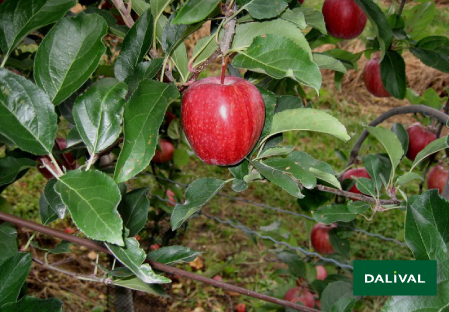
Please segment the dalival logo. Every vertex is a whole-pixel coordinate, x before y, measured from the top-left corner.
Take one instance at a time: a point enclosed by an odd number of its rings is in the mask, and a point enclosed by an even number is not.
[[[408,274],[400,275],[402,274],[397,274],[397,271],[394,271],[394,275],[392,276],[385,274],[386,275],[377,274],[377,276],[370,274],[365,274],[365,283],[426,283],[425,281],[421,280],[421,274],[417,274],[417,278],[416,276],[412,274]]]

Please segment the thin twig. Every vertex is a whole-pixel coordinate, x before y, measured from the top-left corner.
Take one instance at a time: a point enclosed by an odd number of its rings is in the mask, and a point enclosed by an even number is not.
[[[342,190],[341,190],[326,186],[317,184],[316,189],[324,192],[331,193],[337,195],[346,197],[354,200],[358,200],[366,202],[373,204],[388,205],[398,205],[402,202],[399,200],[392,199],[390,200],[381,200],[377,201],[376,198],[375,198],[361,194],[354,193]]]
[[[134,21],[131,15],[131,2],[130,2],[127,7],[122,0],[112,0],[112,1],[114,5],[117,9],[121,15],[127,27],[131,28],[134,24]]]
[[[403,10],[406,2],[406,0],[402,0],[400,6],[400,7],[397,14],[399,16],[401,16]]]
[[[120,137],[110,146],[102,151],[94,155],[92,155],[88,162],[89,165],[88,166],[86,170],[87,170],[101,158],[102,156],[110,154],[119,144],[123,142],[123,137]]]

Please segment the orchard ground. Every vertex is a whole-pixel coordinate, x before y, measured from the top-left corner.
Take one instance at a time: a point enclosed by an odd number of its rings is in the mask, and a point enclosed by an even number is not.
[[[260,292],[282,288],[289,289],[286,281],[275,270],[285,267],[269,250],[273,245],[260,239],[255,242],[241,231],[202,216],[189,221],[187,229],[181,231],[171,244],[180,244],[205,253],[199,258],[204,262],[182,268],[210,277],[220,275],[224,281]],[[407,100],[401,101],[392,98],[380,99],[371,96],[363,85],[362,70],[367,60],[363,56],[358,65],[359,71],[350,71],[350,76],[343,79],[341,94],[335,89],[332,74],[324,72],[323,87],[318,98],[309,90],[313,107],[325,110],[343,122],[352,138],[349,143],[342,143],[329,136],[306,133],[288,133],[284,142],[319,159],[325,160],[337,170],[344,171],[346,162],[336,151],[341,151],[347,155],[366,124],[382,113],[392,108],[409,104]],[[138,295],[136,302],[135,311],[147,311],[150,305],[152,311],[229,311],[230,307],[242,302],[246,303],[249,311],[261,302],[185,279],[181,279],[166,287],[173,299],[161,299],[147,295]],[[81,281],[53,271],[34,266],[27,280],[30,294],[41,298],[56,297],[63,299],[66,311],[103,311],[106,306],[106,286]],[[281,230],[290,236],[289,242],[310,249],[309,234],[314,222],[308,221],[223,197],[216,197],[204,208],[205,212],[223,219],[233,219],[254,230],[261,231],[260,227],[279,222]],[[28,219],[39,221],[38,201],[46,181],[37,170],[33,169],[2,194],[13,207],[1,207],[10,210],[15,214]],[[397,260],[412,259],[410,249],[359,233],[351,235],[351,259],[386,259]],[[428,88],[433,87],[440,96],[446,96],[443,89],[449,87],[449,76],[425,66],[405,52],[404,56],[407,66],[408,87],[420,94]],[[230,195],[296,212],[304,212],[293,198],[273,185],[266,183],[253,183],[244,193],[235,194],[228,185],[222,192]],[[399,209],[377,214],[372,222],[357,217],[357,227],[368,231],[403,240],[403,213]],[[93,272],[96,253],[73,245],[75,253],[69,256],[50,255],[51,262],[60,261],[60,267],[73,271],[86,273]],[[223,168],[205,165],[194,155],[183,169],[185,176],[180,182],[188,183],[200,177],[214,177],[226,180],[231,177],[229,171]],[[445,34],[449,23],[449,3],[445,1],[436,1],[438,9],[433,25],[428,33]],[[378,311],[386,298],[375,297],[363,300],[363,304],[359,304],[358,311]],[[143,176],[131,183],[133,187],[148,186],[152,189],[158,189],[158,183],[150,176]],[[382,152],[381,146],[368,138],[359,154],[363,155],[369,151]],[[350,51],[362,51],[363,45],[360,40],[338,43],[342,47]],[[407,126],[415,121],[412,116],[392,118],[382,126],[388,127],[390,122],[400,122]],[[48,246],[59,242],[39,233],[37,237],[41,245]],[[24,244],[33,232],[20,229],[20,244]],[[77,228],[63,220],[54,223],[53,227],[63,230],[67,227]],[[321,9],[322,1],[305,0],[305,6]],[[218,64],[204,72],[202,76],[218,75]],[[144,247],[158,242],[141,234]],[[412,162],[405,161],[398,170],[406,171]],[[418,183],[411,186],[410,193],[418,193]],[[326,265],[327,272],[335,272],[335,266]],[[161,228],[162,232],[169,230],[169,221],[167,216],[166,228]],[[148,221],[147,227],[152,230],[155,223]],[[370,30],[366,29],[362,37],[368,36]],[[320,50],[330,49],[335,46],[324,46]],[[32,252],[42,256],[35,248],[31,248]],[[100,264],[108,259],[104,257],[100,259]]]

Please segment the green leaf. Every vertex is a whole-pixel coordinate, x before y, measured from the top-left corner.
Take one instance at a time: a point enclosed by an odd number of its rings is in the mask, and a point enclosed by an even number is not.
[[[167,134],[171,140],[176,140],[180,139],[181,135],[180,125],[177,119],[173,119],[170,123],[168,128],[167,130]]]
[[[222,180],[211,178],[201,178],[193,182],[187,187],[185,196],[186,198],[184,204],[176,204],[171,217],[171,226],[173,231],[179,228],[187,219],[200,210],[202,206],[203,206],[215,196],[225,184],[226,182]]]
[[[356,186],[359,191],[364,194],[367,195],[374,197],[376,197],[376,187],[375,182],[371,179],[365,178],[361,177],[363,178],[357,178],[356,182]]]
[[[179,92],[175,86],[162,83],[157,81],[143,80],[139,86],[125,105],[124,120],[124,141],[122,149],[118,159],[114,175],[114,180],[118,183],[125,182],[146,168],[154,155],[157,142],[158,130],[163,120],[168,104],[179,96]]]
[[[275,148],[270,148],[264,151],[260,156],[256,158],[256,160],[258,159],[265,158],[273,156],[282,156],[290,154],[294,149],[294,147],[273,147]]]
[[[412,172],[408,172],[403,175],[398,177],[399,178],[395,181],[399,185],[404,185],[414,180],[418,180],[422,181],[423,179],[424,178],[420,175],[416,173]]]
[[[121,38],[125,38],[127,33],[128,33],[129,29],[126,25],[118,25],[117,20],[114,16],[111,10],[106,10],[100,9],[96,7],[88,6],[86,10],[82,11],[85,13],[88,14],[96,14],[101,16],[106,22],[108,26],[108,32]]]
[[[23,77],[12,73],[5,69],[0,69],[0,133],[12,141],[22,150],[28,152],[38,155],[46,155],[51,153],[56,136],[57,124],[57,116],[54,110],[54,107],[45,93],[31,82]]]
[[[354,213],[358,214],[362,214],[366,211],[372,207],[368,204],[364,202],[360,201],[352,201],[346,206],[348,207],[348,211]]]
[[[64,203],[69,209],[72,219],[79,229],[87,236],[96,240],[104,241],[123,246],[122,232],[123,226],[123,222],[118,213],[117,208],[120,202],[121,195],[118,187],[110,177],[99,171],[88,171],[74,170],[68,172],[60,178],[55,187],[56,192],[59,193]]]
[[[306,153],[304,152],[299,152],[295,151],[288,156],[296,162],[298,162],[301,166],[310,171],[319,179],[324,181],[340,189],[341,189],[340,183],[335,176],[335,172],[330,165],[324,162],[315,159]]]
[[[252,17],[256,19],[269,19],[278,16],[286,9],[288,5],[286,1],[282,0],[275,1],[269,0],[252,0],[244,5],[245,8]]]
[[[57,181],[56,179],[52,179],[47,182],[47,183],[44,189],[44,193],[43,194],[48,204],[50,209],[54,211],[53,212],[57,214],[57,215],[60,219],[64,219],[67,211],[67,207],[63,202],[61,196],[56,192],[55,187]]]
[[[144,250],[140,248],[137,240],[133,237],[131,238],[125,238],[125,247],[121,247],[106,243],[107,247],[119,261],[133,272],[136,276],[140,278],[143,282],[151,284],[156,283],[170,283],[171,280],[163,276],[155,274],[149,264],[143,264],[146,257]]]
[[[242,179],[234,179],[232,185],[232,189],[236,192],[242,192],[248,189],[248,183]]]
[[[71,243],[67,241],[63,241],[58,244],[55,248],[46,248],[39,246],[36,242],[32,241],[30,244],[35,248],[42,250],[51,254],[59,254],[71,252],[70,248],[71,244]]]
[[[342,62],[328,55],[320,53],[313,53],[313,61],[318,65],[320,69],[328,69],[332,70],[346,74],[348,72]]]
[[[264,161],[263,163],[284,173],[288,173],[292,175],[301,182],[301,183],[306,189],[311,189],[315,188],[317,182],[314,174],[307,169],[303,167],[294,159],[294,155],[291,154],[285,158],[281,158],[277,157],[270,158]]]
[[[114,143],[118,138],[121,132],[121,127],[123,115],[123,108],[127,91],[127,87],[125,83],[119,82],[114,78],[104,78],[93,85],[83,94],[77,98],[72,111],[78,132],[86,145],[91,157],[105,149]]]
[[[190,34],[199,29],[203,24],[199,23],[192,25],[184,25],[174,24],[175,15],[172,15],[165,24],[162,35],[161,41],[161,45],[163,50],[167,55],[171,54],[174,49],[179,45],[183,45],[183,40]]]
[[[0,45],[4,56],[8,56],[21,41],[30,33],[35,30],[47,25],[52,24],[60,20],[71,7],[75,6],[75,0],[16,0],[12,1],[7,1],[4,5],[0,6]]]
[[[415,47],[410,48],[411,53],[418,58],[426,65],[434,68],[443,72],[449,73],[449,38],[442,36],[431,36],[422,39],[417,43]]]
[[[380,176],[382,173],[382,165],[380,161],[375,155],[370,154],[366,156],[365,156],[363,160],[363,163],[365,168],[368,172],[368,173],[374,182],[375,186],[378,190],[380,190],[382,185],[382,180],[384,181],[388,181],[389,177],[381,177]]]
[[[394,123],[392,126],[391,131],[396,134],[396,135],[401,143],[402,148],[404,152],[404,156],[407,153],[409,144],[409,137],[407,132],[403,125],[399,123]]]
[[[443,137],[435,140],[430,143],[423,149],[418,153],[414,161],[410,170],[411,171],[424,159],[429,156],[441,150],[445,149],[449,147],[446,142],[447,138],[448,137]]]
[[[392,50],[388,50],[385,55],[385,56],[380,65],[380,70],[382,82],[386,90],[393,96],[399,99],[404,99],[406,92],[406,74],[405,69],[406,67],[405,62],[401,55],[397,52]]]
[[[340,237],[338,234],[338,230],[336,228],[329,230],[329,239],[332,247],[334,248],[335,252],[339,254],[345,258],[349,258],[350,254],[350,243],[348,239]]]
[[[0,159],[0,186],[3,185],[9,184],[15,181],[20,172],[29,168],[36,166],[36,162],[30,159],[26,158],[16,158],[9,156],[4,157]]]
[[[5,222],[5,223],[0,224],[0,266],[9,258],[14,256],[18,253],[17,240],[17,233],[16,228],[9,223]]]
[[[213,34],[212,35],[204,37],[197,41],[196,43],[192,54],[192,58],[194,58],[194,63],[193,61],[192,67],[195,68],[199,65],[206,61],[217,49],[218,45],[215,39],[217,35]]]
[[[113,280],[113,284],[119,286],[139,291],[148,293],[154,295],[168,298],[171,297],[167,294],[162,286],[158,284],[148,284],[144,283],[141,279],[134,276],[133,277],[117,278]]]
[[[293,275],[299,278],[300,277],[305,278],[306,276],[306,265],[304,261],[295,253],[290,251],[284,251],[277,254],[276,253],[277,258],[283,262],[288,265],[289,269]]]
[[[412,251],[416,260],[443,260],[447,258],[448,250],[447,244],[449,241],[449,227],[447,227],[447,221],[449,217],[449,202],[443,198],[438,194],[438,190],[429,190],[421,195],[410,197],[407,206],[407,212],[405,222],[405,239],[409,247]]]
[[[323,111],[310,108],[302,108],[298,109],[286,110],[274,115],[270,135],[271,136],[279,133],[296,130],[301,131],[312,131],[330,134],[344,141],[348,141],[350,138],[346,131],[346,128],[334,117],[328,114]]]
[[[177,148],[179,149],[175,149],[173,156],[173,160],[176,166],[184,166],[188,164],[190,159],[190,157],[188,153],[185,149],[181,149]]]
[[[58,215],[57,214],[49,204],[45,197],[45,193],[42,193],[40,198],[39,201],[39,212],[42,224],[46,225],[58,219]]]
[[[139,188],[141,189],[136,189],[126,194],[122,199],[118,207],[118,210],[122,219],[123,219],[123,224],[125,228],[129,229],[129,236],[135,236],[144,227],[148,217],[149,208],[150,204],[149,200],[146,195],[148,188]]]
[[[266,34],[265,36],[256,37],[249,48],[245,51],[241,51],[233,60],[233,66],[240,68],[246,68],[259,73],[264,73],[276,79],[289,77],[299,82],[315,89],[318,94],[321,86],[321,74],[317,65],[311,61],[308,53],[300,47],[293,41],[284,37]]]
[[[338,281],[329,284],[324,290],[321,296],[321,304],[322,310],[327,312],[331,311],[333,306],[342,298],[353,298],[352,293],[352,284],[347,282]]]
[[[340,221],[345,222],[349,222],[355,219],[357,215],[356,213],[349,211],[348,206],[343,204],[337,205],[331,205],[320,207],[317,211],[313,212],[313,216],[316,221],[322,223],[329,224]]]
[[[293,196],[298,198],[302,198],[305,196],[301,192],[299,188],[298,184],[293,178],[291,174],[277,169],[264,164],[260,162],[255,161],[251,163],[259,172],[262,175],[266,178],[271,182],[280,187]]]
[[[84,84],[96,69],[106,49],[102,39],[107,33],[107,25],[104,19],[95,14],[79,14],[77,17],[65,18],[52,28],[40,45],[35,60],[34,75],[37,85],[41,87],[49,96],[54,105],[58,105],[67,98]]]
[[[182,263],[188,263],[194,260],[198,255],[202,254],[202,252],[198,252],[191,249],[187,247],[181,246],[169,246],[167,247],[162,247],[157,250],[149,252],[147,256],[149,260],[170,265]]]
[[[318,30],[323,34],[327,34],[327,31],[324,20],[324,17],[321,11],[310,8],[302,7],[300,7],[299,10],[304,16],[307,25],[312,27]]]
[[[138,86],[140,82],[146,79],[153,79],[156,75],[161,69],[164,59],[162,58],[158,58],[150,61],[140,62],[142,63],[137,64],[135,71],[130,73],[125,82],[128,84],[128,90],[129,88],[128,94],[132,94]]]
[[[381,48],[382,54],[382,59],[389,48],[393,38],[393,33],[389,25],[387,18],[378,5],[371,0],[355,0],[356,3],[363,9],[370,21],[375,32]]]
[[[178,12],[172,23],[173,24],[192,24],[201,21],[205,18],[217,7],[220,0],[188,0],[181,8]]]
[[[382,145],[385,149],[389,157],[392,167],[391,173],[389,179],[391,183],[394,176],[395,170],[401,159],[404,153],[402,149],[401,144],[397,136],[392,132],[384,128],[378,127],[367,127],[368,132],[376,138]]]
[[[149,5],[143,0],[137,0],[137,4],[144,2],[141,4],[145,5],[145,6],[144,10],[148,9],[148,5],[151,9],[151,12],[154,20],[153,31],[153,47],[156,48],[156,35],[159,26],[160,20],[167,20],[165,16],[162,15],[165,9],[173,0],[152,0]],[[135,6],[136,2],[133,2],[133,7]],[[160,40],[161,36],[158,39]],[[140,13],[138,12],[138,14],[142,14]]]
[[[290,22],[294,24],[301,29],[303,29],[307,28],[306,20],[304,15],[302,12],[302,8],[293,8],[292,10],[288,9],[283,12],[280,17],[282,19]]]
[[[274,114],[275,114],[275,111],[277,103],[277,99],[274,93],[270,91],[266,90],[262,88],[258,88],[263,98],[265,106],[265,119],[263,128],[258,142],[255,147],[257,147],[263,139],[266,136],[270,133]],[[267,145],[266,143],[264,147],[268,146]]]
[[[277,103],[275,109],[275,113],[278,113],[288,109],[293,109],[302,108],[304,107],[302,99],[300,97],[288,95],[277,96]]]
[[[264,35],[269,35],[269,34],[283,37],[289,39],[295,43],[298,47],[303,49],[311,58],[311,50],[309,44],[304,36],[293,23],[280,19],[275,19],[275,20],[264,22],[257,22],[241,24],[236,26],[236,32],[229,52],[237,52],[250,46],[255,38]]]
[[[149,10],[146,10],[139,18],[133,26],[128,32],[123,42],[120,53],[115,63],[114,71],[116,76],[120,81],[124,81],[136,71],[138,65],[151,47],[153,35],[153,18]]]
[[[358,60],[362,57],[363,52],[356,53],[352,53],[348,51],[340,49],[331,49],[323,52],[323,53],[333,57],[334,58],[340,60],[347,69],[352,69],[356,68],[357,70],[357,64]]]
[[[31,268],[32,259],[30,253],[19,253],[14,256],[6,260],[0,267],[0,307],[7,303],[14,302],[17,300],[19,294],[23,284],[24,284],[27,277]]]
[[[63,312],[62,308],[63,302],[56,298],[42,299],[28,296],[24,296],[20,301],[12,303],[8,303],[0,308],[0,312],[18,312],[16,311],[25,312]]]
[[[434,18],[436,11],[436,7],[434,1],[429,1],[418,4],[411,8],[403,11],[403,17],[405,24],[405,29],[409,37],[414,40],[418,40],[422,37],[422,33],[426,30]]]
[[[333,305],[331,311],[329,312],[351,312],[355,305],[356,301],[356,298],[342,297]]]

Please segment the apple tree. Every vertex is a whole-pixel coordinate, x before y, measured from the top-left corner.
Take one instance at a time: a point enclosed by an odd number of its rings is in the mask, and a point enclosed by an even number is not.
[[[159,285],[171,281],[145,262],[146,258],[169,264],[191,261],[198,253],[184,246],[163,247],[146,255],[136,238],[148,218],[157,218],[155,213],[148,214],[150,205],[170,214],[171,228],[174,232],[196,215],[225,186],[238,193],[246,191],[251,183],[268,181],[299,200],[312,202],[323,193],[332,194],[317,202],[312,215],[328,240],[314,243],[315,255],[339,253],[343,260],[348,251],[340,246],[352,232],[344,227],[358,218],[374,219],[375,215],[393,209],[405,209],[405,239],[416,260],[439,260],[438,297],[391,297],[382,311],[443,311],[447,304],[448,275],[447,226],[449,202],[434,189],[419,194],[406,194],[404,186],[422,178],[413,169],[448,147],[448,137],[439,135],[447,120],[447,103],[444,111],[442,98],[428,102],[406,87],[406,66],[402,53],[407,49],[424,64],[449,73],[449,39],[444,36],[428,36],[424,33],[436,13],[433,1],[415,3],[404,11],[405,1],[393,2],[386,13],[372,0],[326,0],[322,12],[301,5],[301,1],[237,0],[143,0],[81,1],[75,10],[76,0],[5,0],[0,6],[0,145],[6,151],[0,161],[0,192],[19,179],[31,168],[36,167],[49,179],[40,200],[41,224],[48,225],[58,219],[71,218],[85,237],[102,243],[124,268],[101,268],[102,277],[92,276],[91,280],[153,292],[164,292]],[[322,69],[335,70],[335,85],[341,89],[343,76],[356,67],[362,54],[371,59],[365,70],[365,84],[373,95],[408,99],[416,105],[382,115],[366,128],[350,155],[348,168],[362,161],[364,169],[353,168],[339,175],[326,161],[282,144],[284,132],[311,131],[343,141],[350,139],[344,124],[329,113],[312,106],[322,84]],[[296,290],[274,295],[315,308],[319,298],[325,311],[350,311],[360,298],[351,297],[351,284],[344,275],[328,279],[307,273],[315,261],[284,249],[277,254],[300,284]],[[39,305],[43,311],[61,311],[62,302],[57,299],[40,299],[24,296],[18,301],[19,293],[31,266],[32,256],[28,251],[17,249],[15,228],[4,222],[1,228],[0,283],[0,303],[0,311],[15,311]],[[184,196],[167,188],[160,196],[168,196],[170,204],[163,206],[148,193],[147,188],[129,189],[129,181],[148,173],[175,180],[179,174],[179,164],[188,162],[190,148],[207,164],[221,166],[233,175],[228,181],[204,176],[189,184]],[[424,143],[414,141],[415,137],[399,123],[388,129],[376,125],[401,112],[420,114],[422,123],[436,122],[438,130]],[[317,47],[356,37],[363,31],[366,23],[371,28],[365,51],[354,53],[337,48],[315,53]],[[360,147],[369,134],[385,149],[376,154],[358,155]],[[210,34],[196,41],[192,52],[186,48],[185,40],[202,27],[210,28]],[[217,60],[221,63],[221,76],[199,79],[201,73]],[[398,166],[406,155],[414,161],[408,172],[402,172]],[[321,282],[312,283],[313,295],[301,285],[307,279]],[[355,15],[341,16],[343,6],[349,6]],[[64,242],[55,247],[68,252],[68,243]]]

